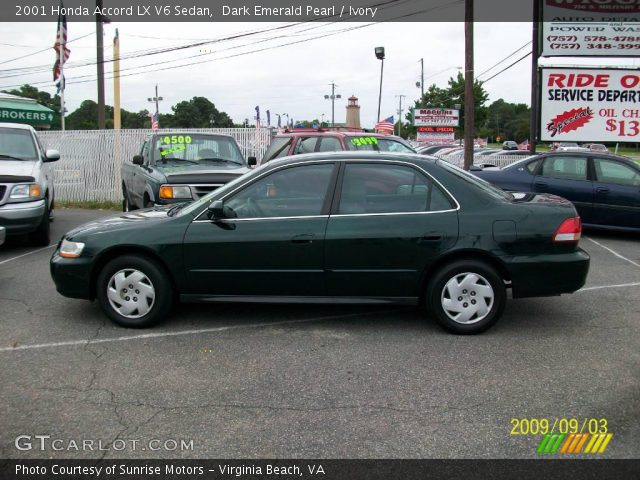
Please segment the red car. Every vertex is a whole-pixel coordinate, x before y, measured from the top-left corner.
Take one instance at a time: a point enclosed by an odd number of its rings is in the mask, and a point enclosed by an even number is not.
[[[274,137],[261,162],[263,164],[275,159],[292,155],[319,152],[342,151],[373,151],[403,153],[416,153],[415,149],[403,139],[399,137],[372,133],[344,131],[330,131],[319,129],[296,129],[279,133]]]

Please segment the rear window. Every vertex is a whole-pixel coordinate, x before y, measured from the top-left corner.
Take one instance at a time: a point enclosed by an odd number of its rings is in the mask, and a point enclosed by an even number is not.
[[[275,137],[272,141],[263,158],[261,163],[265,163],[276,158],[279,158],[288,155],[289,149],[292,141],[292,137]]]
[[[361,136],[355,137],[347,138],[345,142],[349,150],[356,151],[377,151],[401,153],[415,153],[415,150],[409,146],[393,138],[382,138],[370,136]]]
[[[438,161],[438,165],[452,173],[462,180],[476,188],[481,190],[493,197],[501,200],[512,201],[513,199],[513,195],[492,185],[488,182],[475,176],[472,174],[446,161]]]

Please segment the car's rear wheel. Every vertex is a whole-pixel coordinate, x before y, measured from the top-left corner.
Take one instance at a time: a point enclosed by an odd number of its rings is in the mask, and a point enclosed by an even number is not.
[[[172,287],[167,278],[167,274],[159,264],[153,260],[142,257],[127,256],[118,257],[106,264],[98,276],[97,283],[97,296],[103,310],[115,323],[128,328],[142,328],[154,325],[162,321],[168,316],[171,306],[173,296]]]
[[[442,327],[451,332],[461,334],[476,334],[484,331],[493,325],[501,317],[506,301],[506,291],[503,280],[493,267],[483,262],[474,260],[461,260],[447,265],[439,270],[427,286],[426,301],[428,309]]]

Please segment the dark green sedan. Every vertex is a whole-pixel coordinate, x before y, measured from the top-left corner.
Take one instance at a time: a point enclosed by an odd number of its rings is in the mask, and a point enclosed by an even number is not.
[[[125,327],[148,327],[164,319],[175,301],[270,301],[320,303],[403,303],[419,305],[447,330],[464,334],[479,333],[494,324],[503,312],[509,288],[513,297],[550,296],[574,292],[584,285],[591,259],[578,245],[582,223],[570,201],[549,194],[508,194],[445,162],[428,157],[409,154],[354,152],[299,155],[270,162],[191,203],[132,212],[80,226],[63,237],[51,260],[51,273],[60,294],[73,298],[98,299],[108,317]]]

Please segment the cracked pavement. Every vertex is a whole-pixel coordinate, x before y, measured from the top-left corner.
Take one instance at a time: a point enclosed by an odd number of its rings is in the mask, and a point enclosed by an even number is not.
[[[510,436],[512,418],[606,418],[614,436],[604,457],[637,458],[640,454],[640,286],[598,289],[560,297],[509,301],[503,320],[483,336],[467,337],[448,335],[414,309],[403,307],[267,305],[181,305],[168,322],[150,331],[126,330],[109,323],[96,304],[63,298],[56,293],[47,268],[52,248],[0,265],[0,335],[2,348],[61,342],[77,342],[65,345],[1,351],[0,455],[4,458],[535,458],[540,437]],[[585,239],[581,244],[593,257],[587,288],[640,282],[640,269]],[[13,444],[18,435],[51,435],[51,439],[102,442],[102,450],[40,450],[37,440],[30,451],[18,451]],[[635,262],[640,262],[639,235],[585,232],[589,236]],[[60,210],[51,228],[57,237],[74,226],[108,213],[98,211]],[[193,450],[149,450],[149,440],[193,441]],[[0,249],[0,262],[35,249],[12,240]],[[119,340],[145,333],[171,333],[200,329],[200,333]],[[124,451],[113,448],[126,441]]]

